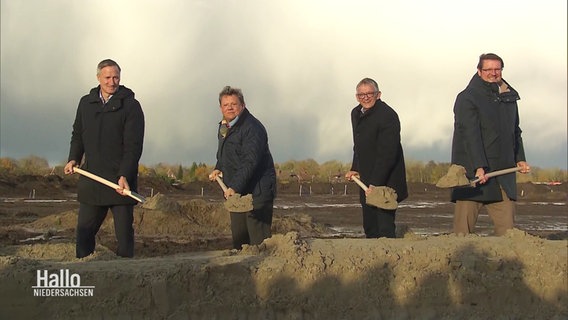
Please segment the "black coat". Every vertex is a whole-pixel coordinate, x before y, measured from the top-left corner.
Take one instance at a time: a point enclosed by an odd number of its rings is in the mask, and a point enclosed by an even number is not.
[[[276,195],[276,174],[273,159],[270,152],[268,142],[268,136],[265,128],[259,120],[257,119],[245,108],[240,115],[237,121],[228,131],[225,137],[219,136],[217,155],[217,162],[214,168],[223,172],[223,180],[226,185],[237,193],[244,195],[247,194],[252,194],[253,198],[253,205],[261,204],[274,199]]]
[[[79,103],[73,128],[68,161],[74,160],[80,164],[84,154],[85,162],[81,167],[94,174],[102,177],[117,184],[120,176],[125,176],[132,191],[137,191],[138,164],[142,153],[144,132],[144,115],[139,102],[134,98],[134,92],[122,85],[118,90],[104,106],[99,96],[100,87],[93,88],[88,95],[82,97]],[[78,186],[78,201],[84,203],[92,205],[107,205],[134,204],[137,202],[129,197],[121,196],[114,189],[81,175]]]
[[[486,173],[502,169],[515,167],[518,161],[525,161],[525,157],[520,127],[517,102],[520,98],[516,90],[509,86],[510,92],[500,93],[497,84],[483,81],[479,75],[475,74],[464,91],[458,94],[454,107],[455,120],[452,147],[452,163],[465,167],[469,179],[473,179],[477,168],[484,168]],[[452,201],[461,200],[469,200],[483,202],[493,202],[503,200],[499,185],[504,189],[510,199],[516,200],[516,173],[508,174],[489,179],[487,183],[473,188],[455,188],[452,192]]]
[[[407,198],[408,192],[406,179],[404,158],[400,135],[400,123],[397,113],[389,106],[381,100],[377,100],[374,106],[362,114],[360,104],[351,111],[354,146],[354,153],[351,171],[358,171],[362,181],[367,185],[392,187],[397,193],[397,201],[399,202]]]

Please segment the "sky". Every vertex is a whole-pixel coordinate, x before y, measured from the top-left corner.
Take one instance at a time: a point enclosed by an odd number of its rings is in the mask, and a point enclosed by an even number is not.
[[[383,100],[397,111],[401,122],[402,145],[407,160],[449,162],[453,127],[453,105],[457,94],[464,89],[475,72],[479,54],[494,52],[504,59],[503,77],[520,93],[519,110],[527,161],[534,167],[567,169],[567,2],[563,0],[522,1],[516,0],[491,1],[419,0],[394,1],[254,0],[1,0],[0,157],[21,158],[33,155],[47,159],[51,165],[64,164],[67,159],[72,126],[79,99],[97,85],[96,64],[108,57],[118,62],[122,69],[121,84],[133,90],[145,113],[146,125],[144,148],[141,163],[150,166],[160,163],[190,165],[194,162],[215,164],[217,125],[221,117],[217,95],[225,85],[242,88],[247,107],[267,128],[271,151],[276,162],[313,159],[320,163],[332,160],[350,162],[352,158],[350,110],[357,105],[354,86],[364,77],[371,77],[379,83]]]

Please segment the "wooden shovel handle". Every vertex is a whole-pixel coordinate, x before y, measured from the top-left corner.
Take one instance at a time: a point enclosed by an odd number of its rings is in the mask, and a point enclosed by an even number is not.
[[[76,172],[82,175],[101,183],[110,187],[116,190],[117,189],[122,189],[119,185],[105,179],[89,172],[84,170],[77,167],[73,167],[73,172]],[[136,193],[131,191],[132,190],[123,189],[123,192],[128,196],[142,203],[145,201],[144,197]]]
[[[222,180],[218,174],[215,178],[217,182],[218,182],[221,187],[223,191],[224,192],[225,192],[229,189],[227,187]]]
[[[504,169],[496,171],[495,171],[485,174],[485,177],[488,178],[501,175],[519,171],[523,168],[519,167],[515,167],[513,168]],[[478,178],[470,182],[472,183],[470,184],[474,185],[480,181],[481,179]]]
[[[369,189],[358,177],[354,175],[355,176],[351,176],[351,179],[361,187],[365,192]]]

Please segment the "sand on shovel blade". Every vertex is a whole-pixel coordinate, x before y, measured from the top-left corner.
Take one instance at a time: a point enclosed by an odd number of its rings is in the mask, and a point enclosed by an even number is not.
[[[366,203],[373,206],[384,209],[391,210],[397,209],[398,204],[397,201],[397,195],[395,190],[389,187],[383,186],[372,186],[370,194],[366,196]]]
[[[466,176],[466,169],[462,166],[454,164],[450,166],[446,175],[445,175],[437,182],[436,186],[440,188],[447,188],[470,185],[470,181]]]
[[[231,212],[248,212],[253,210],[252,197],[251,193],[243,196],[239,194],[235,194],[227,199],[224,204],[226,209]]]

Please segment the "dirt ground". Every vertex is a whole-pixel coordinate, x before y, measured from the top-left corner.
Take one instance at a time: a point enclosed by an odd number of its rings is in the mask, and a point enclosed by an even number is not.
[[[135,207],[136,256],[133,260],[114,256],[116,246],[111,213],[98,234],[96,253],[84,259],[75,259],[74,232],[78,205],[74,193],[76,181],[52,176],[20,178],[16,181],[0,176],[0,280],[0,319],[354,319],[568,319],[568,241],[564,233],[552,236],[513,229],[505,237],[442,234],[434,236],[420,236],[403,223],[398,226],[398,239],[364,239],[359,236],[337,235],[331,227],[360,224],[359,208],[310,209],[310,203],[324,201],[328,204],[357,202],[356,187],[340,185],[321,184],[302,187],[302,191],[320,195],[299,199],[299,185],[281,185],[277,209],[303,202],[304,206],[275,210],[272,237],[259,246],[247,246],[241,251],[231,250],[229,219],[216,185],[196,184],[175,187],[158,180],[141,180],[140,193],[148,197],[144,205]],[[94,286],[93,295],[80,297],[34,296],[39,271],[54,273],[64,270],[79,275],[81,286]],[[566,218],[566,186],[551,187],[527,184],[519,187],[522,201],[561,202],[551,214]],[[447,201],[448,191],[429,186],[412,184],[411,200]],[[418,225],[418,217],[405,224]],[[432,209],[423,208],[425,216]]]

